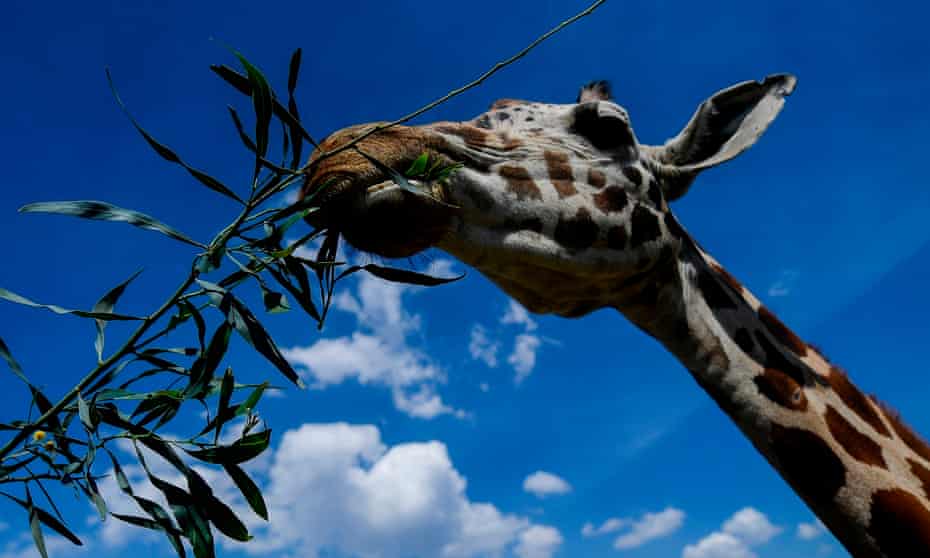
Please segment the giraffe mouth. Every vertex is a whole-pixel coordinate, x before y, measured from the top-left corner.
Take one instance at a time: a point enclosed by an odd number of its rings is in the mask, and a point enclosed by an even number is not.
[[[347,193],[332,200],[321,218],[314,219],[310,224],[337,229],[351,245],[360,251],[373,253],[388,258],[399,258],[408,257],[434,246],[448,233],[459,210],[456,206],[445,203],[445,191],[440,185],[408,180],[401,184],[389,179],[366,185],[349,177],[333,188]]]

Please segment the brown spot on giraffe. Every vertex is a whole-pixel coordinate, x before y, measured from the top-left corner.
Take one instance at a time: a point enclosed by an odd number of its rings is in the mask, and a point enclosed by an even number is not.
[[[911,459],[906,459],[912,473],[920,480],[924,494],[930,500],[930,470],[921,464]]]
[[[534,199],[538,200],[542,198],[541,193],[528,171],[523,167],[508,165],[502,165],[497,169],[500,176],[506,180],[510,192],[514,193],[519,200],[530,199]]]
[[[888,468],[881,451],[881,446],[876,442],[864,434],[860,432],[835,409],[828,405],[824,417],[825,421],[830,433],[849,455],[860,462],[881,467]]]
[[[603,213],[608,214],[622,211],[628,203],[628,197],[625,191],[618,186],[611,186],[602,190],[593,196],[595,207]]]
[[[834,392],[838,395],[845,405],[880,434],[887,437],[891,435],[872,403],[861,391],[850,382],[846,374],[836,366],[833,366],[827,379]],[[930,456],[930,450],[927,455]]]
[[[868,532],[874,539],[885,558],[913,558],[930,556],[930,511],[912,494],[901,489],[879,490],[872,496],[871,517]]]
[[[754,382],[762,395],[777,404],[788,409],[803,411],[807,409],[808,403],[806,395],[800,385],[793,379],[782,371],[770,368],[766,368],[763,373],[754,378]]]
[[[554,232],[554,237],[557,242],[567,248],[574,250],[581,250],[589,247],[596,241],[599,229],[592,219],[587,209],[583,208],[579,208],[575,216],[568,218],[560,218]]]
[[[440,132],[461,137],[469,147],[484,148],[489,147],[490,133],[478,127],[465,124],[445,124],[436,126],[436,130]]]
[[[841,460],[821,437],[809,431],[803,429],[772,424],[770,432],[771,448],[781,473],[798,492],[823,505],[831,501],[845,483],[846,470]]]
[[[573,171],[567,153],[548,150],[545,150],[544,156],[550,181],[559,195],[560,199],[575,195],[577,191],[573,183]]]
[[[774,337],[798,356],[802,357],[806,355],[807,351],[807,345],[795,334],[780,321],[773,313],[763,306],[760,306],[758,310],[759,318]]]
[[[498,134],[497,138],[498,137],[501,149],[508,151],[521,147],[524,143],[518,139],[515,138],[506,133],[503,132]]]
[[[880,404],[880,408],[891,425],[898,437],[913,451],[918,455],[928,461],[930,461],[930,447],[925,440],[906,424],[903,421],[897,412],[884,404]]]
[[[606,177],[605,173],[597,169],[593,168],[589,168],[588,173],[588,177],[587,181],[589,185],[597,189],[603,188],[606,184]]]

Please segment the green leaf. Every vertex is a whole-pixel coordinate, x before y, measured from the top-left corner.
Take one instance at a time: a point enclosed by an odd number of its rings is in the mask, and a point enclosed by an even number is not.
[[[29,522],[32,535],[35,545],[42,558],[48,558],[47,551],[37,512],[35,508],[30,504],[28,511]]]
[[[426,170],[429,158],[428,152],[424,152],[416,158],[405,173],[406,176],[414,178],[423,175]]]
[[[204,511],[193,495],[176,486],[161,479],[151,472],[137,444],[135,448],[137,457],[152,485],[164,495],[184,536],[189,540],[197,558],[214,558],[214,540]],[[192,478],[202,484],[203,482],[198,475],[184,466],[184,471],[190,488]],[[204,485],[201,489],[209,491]]]
[[[253,391],[246,400],[236,408],[235,413],[236,416],[241,416],[250,413],[255,408],[263,393],[268,386],[268,382],[266,381],[253,390]]]
[[[238,541],[245,542],[251,540],[252,538],[244,524],[226,504],[214,496],[211,495],[205,499],[204,504],[206,513],[209,520],[219,531],[228,537]]]
[[[285,259],[285,264],[292,275],[296,277],[300,286],[299,288],[291,284],[281,272],[272,267],[267,268],[269,272],[278,282],[283,287],[290,293],[305,312],[318,322],[321,320],[320,316],[313,301],[307,273],[300,263],[289,257]]]
[[[184,393],[184,398],[202,399],[208,390],[215,371],[227,350],[232,330],[231,324],[223,322],[214,333],[205,352],[191,367],[189,384]]]
[[[202,352],[205,347],[205,322],[200,312],[196,307],[186,300],[182,300],[178,304],[182,316],[189,316],[193,318],[195,322],[197,330],[199,343]]]
[[[294,95],[300,68],[302,50],[299,48],[293,52],[289,65],[288,86],[288,110],[299,122],[299,112]],[[288,126],[290,132],[290,136],[292,148],[292,156],[291,167],[296,169],[301,163],[302,141],[300,135],[300,130],[294,126]]]
[[[388,281],[423,286],[435,286],[449,283],[457,281],[463,278],[465,274],[450,278],[439,278],[409,270],[387,267],[374,264],[369,264],[362,266],[353,266],[347,269],[340,274],[339,278],[342,278],[352,273],[362,270],[366,271],[380,278]]]
[[[206,246],[192,239],[186,235],[146,214],[140,212],[119,207],[105,202],[90,200],[42,202],[27,204],[18,210],[22,213],[47,213],[74,216],[87,219],[117,222],[123,222],[144,229],[159,232],[175,239],[200,248],[205,248]]]
[[[210,69],[226,82],[245,95],[252,96],[252,87],[249,79],[228,66],[222,65],[211,65]],[[290,113],[277,99],[272,98],[273,112],[279,119],[290,127],[299,131],[301,137],[316,147],[319,145],[303,127],[298,118]]]
[[[284,313],[289,311],[290,309],[287,299],[282,293],[268,290],[263,287],[262,289],[263,295],[263,301],[265,309],[268,313]]]
[[[8,290],[0,288],[0,298],[16,303],[36,308],[41,308],[49,310],[57,314],[71,314],[81,317],[105,320],[132,321],[142,321],[143,318],[112,313],[91,312],[66,309],[56,305],[49,305],[34,302]]]
[[[256,120],[255,142],[257,158],[262,158],[266,156],[269,143],[269,128],[273,110],[271,89],[262,72],[237,51],[232,51],[244,68],[248,77]],[[253,179],[257,178],[261,163],[257,159]]]
[[[141,269],[127,279],[106,293],[95,305],[92,310],[93,312],[108,313],[112,313],[115,305],[124,292],[130,282],[132,282],[142,271]],[[97,334],[95,342],[95,347],[98,358],[98,362],[102,361],[102,356],[104,345],[104,331],[106,322],[102,320],[95,320]]]
[[[244,436],[231,445],[211,447],[199,450],[184,450],[190,455],[204,462],[221,465],[226,463],[239,464],[250,460],[261,454],[268,446],[270,442],[271,430],[266,430]]]
[[[216,419],[216,428],[214,442],[218,441],[223,425],[225,421],[221,421],[221,418],[230,414],[229,404],[235,385],[235,381],[231,367],[227,367],[221,382],[220,391],[217,406]]]
[[[247,307],[240,302],[232,294],[227,292],[222,299],[219,308],[226,316],[227,323],[231,324],[242,337],[279,370],[282,374],[299,387],[304,388],[303,382],[282,354],[268,333]]]
[[[84,425],[88,432],[96,432],[100,420],[98,415],[96,413],[96,409],[88,405],[87,403],[79,393],[78,395],[78,403],[79,417],[83,425]]]
[[[245,131],[237,112],[233,107],[228,105],[227,108],[239,136],[241,140],[252,153],[256,153],[257,148],[254,142]]]
[[[18,504],[29,512],[30,525],[36,544],[43,556],[47,556],[44,550],[44,541],[39,524],[40,522],[58,533],[77,546],[83,546],[81,540],[56,518],[44,510],[34,505],[27,488],[27,499],[23,500],[14,496],[1,492],[0,495],[4,496]]]
[[[266,505],[260,490],[257,486],[239,466],[231,463],[227,463],[222,466],[243,495],[253,511],[264,520],[268,521],[268,513]]]
[[[227,196],[245,205],[245,202],[230,189],[214,178],[190,166],[181,159],[176,153],[153,138],[148,132],[143,129],[129,112],[118,94],[113,83],[109,70],[106,70],[107,79],[114,97],[123,112],[130,120],[133,125],[154,150],[163,158],[182,167],[195,178],[210,189]]]
[[[2,338],[0,338],[0,358],[3,358],[12,372],[19,378],[28,385],[31,385],[18,362],[14,358]]]

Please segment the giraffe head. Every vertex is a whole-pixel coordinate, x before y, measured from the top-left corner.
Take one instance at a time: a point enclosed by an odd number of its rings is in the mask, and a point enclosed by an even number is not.
[[[489,111],[467,122],[443,122],[413,127],[393,127],[367,137],[352,148],[317,162],[320,152],[333,150],[371,129],[371,125],[354,126],[332,134],[312,157],[304,195],[326,184],[318,195],[328,211],[311,222],[336,226],[354,247],[388,257],[406,257],[435,245],[478,269],[533,312],[579,316],[606,305],[615,305],[618,291],[642,289],[664,261],[674,260],[684,234],[667,205],[685,194],[698,172],[726,161],[750,147],[776,117],[795,84],[793,75],[773,75],[760,82],[744,82],[718,92],[702,103],[683,131],[660,147],[639,144],[626,110],[612,101],[606,82],[595,82],[583,88],[574,104],[551,104],[503,99],[493,104]],[[394,182],[388,169],[402,173],[424,152],[437,164],[463,163],[463,167],[438,184],[414,184],[424,190],[419,194]]]

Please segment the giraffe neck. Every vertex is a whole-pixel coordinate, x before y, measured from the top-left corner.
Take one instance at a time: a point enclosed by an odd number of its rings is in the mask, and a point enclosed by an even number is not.
[[[631,299],[626,292],[618,309],[648,334],[656,338],[681,361],[697,381],[854,557],[887,558],[930,556],[930,448],[891,412],[853,385],[842,371],[829,363],[818,351],[801,340],[684,233],[682,253],[657,269],[655,280],[637,287],[641,291]]]

